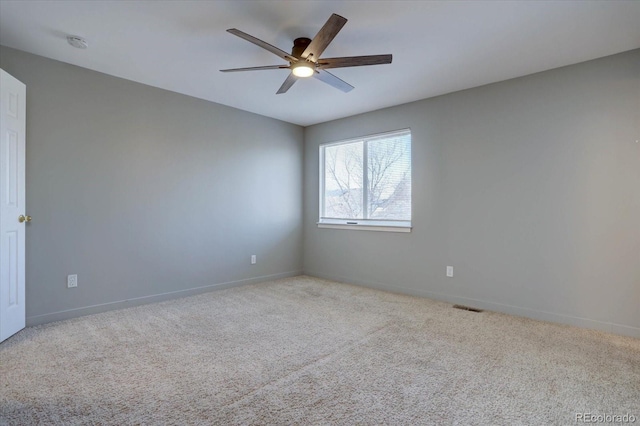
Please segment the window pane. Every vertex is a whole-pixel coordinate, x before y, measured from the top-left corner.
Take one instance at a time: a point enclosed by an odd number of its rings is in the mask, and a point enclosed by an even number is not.
[[[324,148],[325,169],[324,174],[324,217],[340,219],[363,219],[363,142],[356,142],[347,144],[328,146]]]
[[[362,225],[368,223],[383,227],[385,222],[395,226],[410,226],[411,218],[411,134],[409,130],[402,130],[339,143],[320,146],[323,161],[321,173],[322,181],[322,196],[320,220],[337,221],[328,223],[349,224],[345,221],[357,221]]]
[[[368,170],[368,202],[367,207],[369,219],[382,220],[411,220],[411,137],[409,132],[403,134],[395,135],[369,140],[367,148],[368,160],[367,164]]]

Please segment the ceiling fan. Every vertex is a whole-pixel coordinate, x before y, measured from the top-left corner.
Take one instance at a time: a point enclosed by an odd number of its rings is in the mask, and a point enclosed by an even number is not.
[[[314,77],[344,92],[350,92],[354,87],[325,70],[333,68],[363,66],[368,65],[388,64],[392,62],[392,54],[348,57],[324,58],[319,57],[346,23],[348,19],[333,13],[325,24],[312,40],[307,38],[295,38],[291,54],[235,28],[226,31],[246,40],[272,53],[289,62],[289,65],[275,65],[219,70],[223,72],[230,72],[264,70],[281,69],[288,69],[292,71],[277,92],[278,95],[287,92],[299,78]]]

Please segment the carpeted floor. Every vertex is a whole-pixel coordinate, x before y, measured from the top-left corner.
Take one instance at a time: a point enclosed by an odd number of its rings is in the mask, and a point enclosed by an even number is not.
[[[640,340],[488,312],[476,313],[454,309],[448,304],[305,277],[296,277],[54,323],[26,329],[0,345],[0,424],[192,425],[375,424],[474,424],[509,425],[576,424],[576,413],[633,414],[640,424]]]

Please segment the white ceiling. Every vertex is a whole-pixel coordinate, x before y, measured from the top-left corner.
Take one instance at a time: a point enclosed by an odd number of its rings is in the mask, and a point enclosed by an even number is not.
[[[618,53],[640,47],[640,1],[237,1],[18,1],[0,0],[0,44],[134,81],[204,99],[305,126]],[[356,87],[352,92],[344,93],[315,79],[300,80],[284,95],[275,94],[287,75],[287,70],[220,73],[220,69],[266,65],[287,64],[273,54],[226,32],[227,28],[237,28],[289,52],[295,37],[313,37],[332,13],[340,14],[349,20],[322,57],[393,54],[393,64],[331,70],[336,75]],[[68,46],[65,38],[69,34],[84,36],[90,44],[86,51]]]

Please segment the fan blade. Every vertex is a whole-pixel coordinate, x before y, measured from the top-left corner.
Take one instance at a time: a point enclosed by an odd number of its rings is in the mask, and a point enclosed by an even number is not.
[[[291,67],[284,65],[274,65],[270,66],[265,66],[251,67],[239,68],[229,69],[219,70],[222,72],[229,72],[248,71],[261,70],[282,69],[288,69]]]
[[[319,69],[317,73],[314,74],[314,77],[342,91],[346,93],[350,91],[355,88],[354,87],[340,79],[334,75],[326,71]]]
[[[392,54],[387,54],[385,55],[379,55],[361,56],[351,57],[323,58],[317,61],[318,68],[324,69],[346,67],[351,67],[371,65],[388,64],[392,62]]]
[[[292,74],[291,72],[282,85],[279,89],[276,94],[282,94],[288,91],[298,79],[293,73]]]
[[[297,62],[295,61],[299,60],[288,53],[274,46],[259,39],[241,31],[237,29],[233,28],[226,31],[246,40],[262,48],[271,52],[287,61]]]
[[[325,24],[316,35],[304,51],[301,56],[306,59],[308,56],[312,55],[312,59],[315,63],[323,52],[342,28],[346,23],[348,19],[336,14],[332,14]]]

